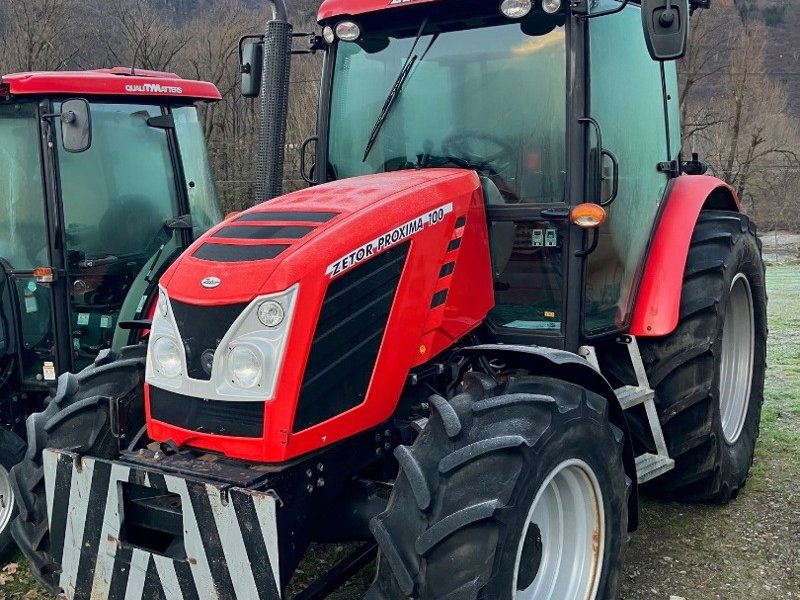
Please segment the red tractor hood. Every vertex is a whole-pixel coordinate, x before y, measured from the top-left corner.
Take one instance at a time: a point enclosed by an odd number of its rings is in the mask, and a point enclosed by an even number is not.
[[[483,321],[493,304],[492,277],[485,210],[479,177],[471,170],[429,169],[359,177],[310,188],[272,200],[230,218],[204,235],[167,271],[161,281],[174,307],[183,302],[181,323],[194,357],[203,355],[199,332],[219,326],[219,317],[229,306],[235,314],[261,296],[291,294],[285,332],[274,338],[276,360],[274,387],[247,393],[254,404],[238,403],[263,415],[229,419],[225,431],[209,431],[219,425],[218,414],[236,414],[224,401],[245,399],[242,389],[223,393],[228,386],[227,376],[211,373],[211,381],[183,378],[178,396],[151,378],[148,390],[148,430],[151,438],[222,452],[235,458],[277,463],[318,449],[386,421],[395,409],[392,400],[399,397],[411,369],[442,353]],[[200,397],[217,412],[187,412],[187,402]],[[226,360],[228,348],[214,348],[215,360]],[[244,424],[263,429],[262,435],[237,429]]]
[[[435,226],[443,216],[448,222],[455,219],[453,203],[457,198],[463,202],[460,213],[466,212],[471,197],[480,186],[475,172],[451,169],[429,169],[366,176],[339,181],[295,192],[261,204],[230,218],[213,228],[198,240],[170,268],[161,279],[171,298],[195,305],[218,305],[248,302],[260,295],[283,291],[304,279],[330,280],[362,261],[414,236],[423,229]]]

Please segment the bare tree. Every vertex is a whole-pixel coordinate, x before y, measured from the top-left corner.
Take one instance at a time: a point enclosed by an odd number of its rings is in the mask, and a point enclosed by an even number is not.
[[[184,27],[170,19],[168,15],[154,7],[154,3],[147,0],[117,0],[113,2],[98,1],[94,6],[95,17],[92,21],[94,33],[101,41],[110,59],[118,65],[138,67],[160,71],[169,70],[179,54],[187,44],[188,37]]]
[[[17,2],[9,2],[3,7],[5,19],[3,35],[0,39],[0,70],[7,72],[13,71],[52,70],[78,66],[73,63],[81,52],[84,39],[80,36],[80,3],[76,0],[26,0]]]

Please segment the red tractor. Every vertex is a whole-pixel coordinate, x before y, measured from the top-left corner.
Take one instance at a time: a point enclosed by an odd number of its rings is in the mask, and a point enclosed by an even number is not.
[[[210,83],[182,79],[174,74],[119,68],[78,72],[42,72],[7,74],[0,77],[0,558],[14,547],[10,532],[14,504],[9,472],[25,455],[25,420],[31,413],[41,411],[60,374],[85,368],[106,348],[118,349],[140,340],[135,320],[149,318],[161,273],[197,237],[222,219],[207,159],[203,131],[195,103],[220,100],[218,89]]]
[[[525,0],[326,0],[318,11],[322,37],[311,36],[311,49],[325,54],[311,188],[270,200],[222,223],[198,240],[163,274],[148,343],[105,354],[78,375],[64,374],[47,408],[29,419],[30,452],[13,473],[20,512],[13,531],[39,582],[68,598],[281,598],[311,541],[364,542],[295,598],[322,598],[378,553],[377,573],[367,598],[598,600],[616,598],[624,547],[638,520],[638,486],[673,499],[726,503],[740,491],[752,460],[762,401],[766,332],[764,272],[757,235],[730,186],[706,174],[702,160],[682,161],[675,60],[686,50],[689,0],[597,1]],[[243,43],[243,91],[252,94],[260,80],[265,120],[259,173],[264,192],[278,192],[293,32],[280,2],[263,38]]]

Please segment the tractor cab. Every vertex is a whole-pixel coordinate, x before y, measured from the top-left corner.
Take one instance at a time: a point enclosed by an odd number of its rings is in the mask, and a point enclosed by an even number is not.
[[[4,76],[0,88],[0,302],[0,359],[4,367],[17,374],[19,390],[47,389],[62,372],[81,370],[106,348],[117,348],[129,343],[138,331],[120,327],[120,322],[146,318],[157,280],[165,267],[199,235],[221,219],[205,148],[204,134],[195,103],[219,100],[219,93],[212,84],[181,79],[172,74],[118,68],[99,71],[13,74]]]
[[[358,12],[330,0],[319,11],[328,58],[323,76],[323,96],[316,155],[320,178],[329,181],[367,174],[440,167],[470,169],[480,174],[489,227],[496,303],[484,328],[488,339],[575,349],[580,341],[628,328],[643,260],[668,184],[677,171],[659,167],[679,160],[680,140],[679,107],[675,61],[653,61],[642,26],[642,10],[638,3],[607,0],[586,3],[584,19],[571,18],[575,3],[550,0],[541,3],[511,0],[501,3],[473,1],[442,3],[433,11],[427,2],[398,3],[389,10],[380,2],[361,2]],[[572,209],[584,203],[602,204],[608,217],[602,229],[586,233],[571,225]]]

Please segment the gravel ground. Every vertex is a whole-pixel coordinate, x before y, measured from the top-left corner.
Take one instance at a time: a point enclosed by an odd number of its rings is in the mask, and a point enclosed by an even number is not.
[[[746,487],[737,500],[724,507],[683,505],[645,500],[641,512],[641,527],[633,537],[623,578],[622,595],[623,600],[767,600],[800,599],[800,312],[797,307],[800,290],[800,266],[769,267],[770,323],[769,362],[761,436],[751,476]],[[44,600],[44,596],[30,580],[23,560],[18,557],[16,561],[0,569],[0,600]],[[301,578],[310,578],[346,550],[341,546],[335,549],[321,550],[301,566]],[[370,577],[366,570],[332,597],[341,600],[354,600],[361,597]]]

